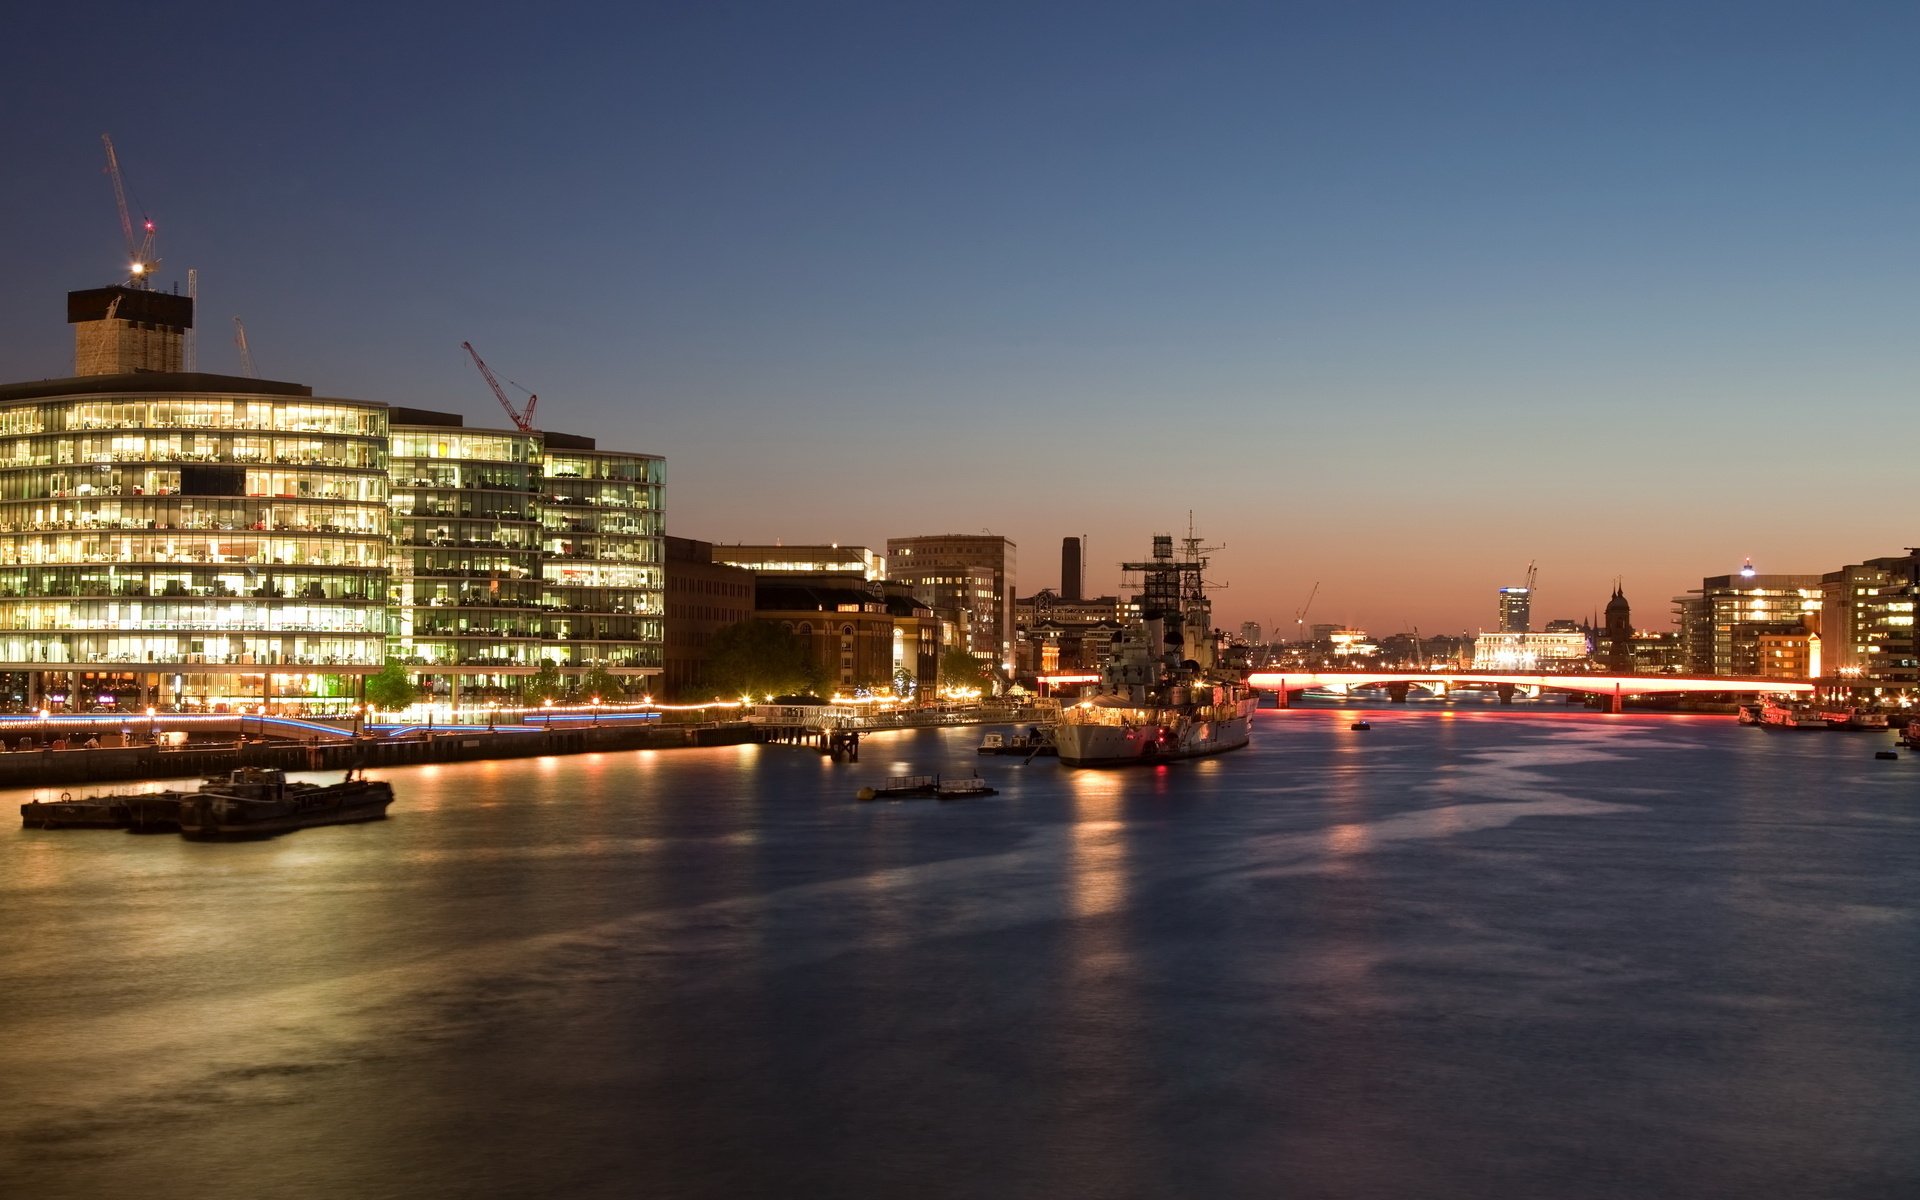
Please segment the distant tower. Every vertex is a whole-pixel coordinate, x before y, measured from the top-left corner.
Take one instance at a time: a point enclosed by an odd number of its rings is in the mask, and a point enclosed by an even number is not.
[[[1525,633],[1530,631],[1531,587],[1501,587],[1499,591],[1499,631],[1506,633]]]
[[[181,371],[185,333],[193,326],[193,301],[187,297],[121,286],[115,286],[68,293],[68,320],[75,328],[75,375],[82,376]]]
[[[1064,601],[1082,601],[1082,547],[1079,537],[1070,537],[1063,538],[1062,549],[1060,598]]]
[[[1609,670],[1619,673],[1630,673],[1633,669],[1632,639],[1633,633],[1629,604],[1623,593],[1620,582],[1616,579],[1616,585],[1605,610],[1604,636],[1607,644],[1607,661]]]

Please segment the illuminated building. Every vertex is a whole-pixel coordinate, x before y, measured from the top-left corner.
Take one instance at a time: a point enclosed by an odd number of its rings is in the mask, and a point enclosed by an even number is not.
[[[1479,634],[1475,640],[1472,669],[1477,670],[1527,672],[1554,669],[1558,666],[1585,660],[1590,652],[1585,632],[1575,630],[1546,632],[1492,632]]]
[[[1749,649],[1760,632],[1791,632],[1794,628],[1819,629],[1822,603],[1822,581],[1819,575],[1766,575],[1750,572],[1751,563],[1738,574],[1704,578],[1701,589],[1674,599],[1687,674],[1732,675],[1753,674],[1758,664]],[[1736,656],[1735,641],[1742,643],[1742,652]],[[1742,625],[1753,627],[1741,632],[1735,628]]]
[[[179,340],[191,323],[190,301],[122,287],[70,295],[78,377],[0,387],[0,670],[16,677],[16,692],[29,706],[61,698],[72,704],[260,703],[283,698],[345,707],[353,701],[354,677],[381,667],[387,630],[389,528],[386,405],[316,396],[302,385],[149,368],[179,362]]]
[[[1909,690],[1920,684],[1920,639],[1915,627],[1916,601],[1920,596],[1920,549],[1910,549],[1906,555],[1871,559],[1843,567],[1822,577],[1822,631],[1825,674],[1868,685],[1870,691]]]
[[[285,706],[345,712],[358,698],[359,679],[396,657],[458,699],[461,685],[508,689],[547,660],[578,676],[596,668],[637,679],[660,672],[662,461],[655,456],[597,450],[591,438],[462,427],[461,418],[367,401],[318,397],[305,385],[177,371],[192,301],[127,287],[71,294],[77,377],[0,387],[0,663],[16,699],[28,703]]]
[[[1105,665],[1115,633],[1123,628],[1118,597],[1110,596],[1071,601],[1047,588],[1015,602],[1016,653],[1018,669],[1022,674],[1044,675],[1062,671],[1095,671]]]
[[[426,680],[444,679],[451,699],[466,685],[507,690],[539,667],[546,615],[542,605],[540,523],[537,510],[541,447],[539,434],[511,430],[467,429],[459,416],[408,409],[392,410],[390,460],[395,548],[393,571],[395,622],[392,657],[412,667]]]
[[[887,539],[888,577],[908,584],[918,598],[940,612],[957,611],[965,613],[969,652],[1004,669],[1013,669],[1014,593],[1016,570],[1016,546],[1010,539],[992,534],[972,535],[951,534]]]
[[[1530,629],[1531,587],[1501,587],[1499,591],[1499,631],[1505,633],[1527,633]]]
[[[861,546],[842,546],[836,543],[828,545],[771,545],[715,544],[713,561],[750,570],[761,576],[784,575],[856,575],[868,581],[887,579],[887,558]]]
[[[1336,658],[1369,657],[1379,653],[1379,646],[1372,641],[1369,634],[1364,630],[1349,628],[1335,628],[1330,631],[1327,639],[1331,646],[1331,652]]]
[[[542,543],[541,605],[548,613],[542,655],[564,671],[604,670],[629,680],[659,673],[661,666],[664,561],[663,518],[664,460],[657,456],[599,449],[593,438],[550,432],[543,434],[542,476],[539,503]]]
[[[1805,628],[1790,629],[1756,630],[1751,634],[1751,645],[1747,646],[1747,637],[1743,635],[1735,655],[1742,666],[1751,668],[1739,673],[1767,678],[1801,681],[1816,677],[1821,673],[1822,639],[1820,635]]]

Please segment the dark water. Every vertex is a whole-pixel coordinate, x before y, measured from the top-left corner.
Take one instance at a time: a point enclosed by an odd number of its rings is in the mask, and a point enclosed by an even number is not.
[[[1364,734],[1344,711],[1261,712],[1253,750],[1150,772],[1080,772],[973,756],[974,728],[874,737],[856,767],[781,748],[654,752],[399,770],[393,820],[236,846],[103,833],[0,832],[0,1194],[5,1196],[1888,1197],[1920,1196],[1920,758],[1875,761],[1885,736],[1749,731],[1722,719],[1414,707],[1376,713]],[[854,790],[889,773],[977,766],[1002,794],[967,803],[854,804]]]

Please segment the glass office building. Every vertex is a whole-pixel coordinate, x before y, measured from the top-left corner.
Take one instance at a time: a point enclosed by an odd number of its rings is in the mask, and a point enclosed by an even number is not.
[[[460,417],[363,401],[317,397],[304,385],[179,371],[193,308],[188,298],[118,286],[69,294],[77,376],[0,387],[0,700],[32,707],[268,707],[343,712],[359,700],[362,679],[396,660],[440,694],[459,700],[462,687],[510,695],[547,661],[575,679],[600,669],[644,689],[663,661],[663,461],[656,456],[601,450],[592,439],[564,434],[465,428]]]
[[[380,666],[387,633],[389,531],[387,407],[378,403],[320,398],[296,385],[179,372],[88,377],[0,387],[0,670],[40,676],[14,688],[32,703],[80,693],[87,702],[183,703],[215,697],[341,699],[352,691],[337,678]]]

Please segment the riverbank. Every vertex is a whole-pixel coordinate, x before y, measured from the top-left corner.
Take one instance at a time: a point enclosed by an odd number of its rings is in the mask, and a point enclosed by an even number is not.
[[[760,740],[758,727],[744,722],[731,724],[580,727],[529,732],[495,732],[460,729],[401,737],[348,739],[310,743],[271,741],[190,744],[179,748],[156,745],[29,751],[0,754],[0,787],[15,788],[186,778],[219,774],[244,765],[318,771],[424,763],[441,763],[614,751],[734,745]]]

